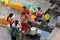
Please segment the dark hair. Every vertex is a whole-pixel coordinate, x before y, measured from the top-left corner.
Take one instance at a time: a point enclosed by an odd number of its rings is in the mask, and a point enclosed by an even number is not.
[[[12,14],[11,12],[7,18],[7,22],[8,20],[8,18],[13,16],[13,12]]]
[[[21,15],[25,15],[27,13],[23,12],[22,11]]]
[[[13,15],[13,13],[11,13],[10,12],[9,17],[12,17]]]
[[[41,10],[40,6],[39,8],[38,6],[38,10]]]
[[[23,6],[24,9],[26,9],[26,6]]]
[[[18,21],[18,20],[15,20],[15,24],[17,27]]]
[[[27,17],[25,12],[22,12],[21,14],[21,18],[24,14],[27,19]]]

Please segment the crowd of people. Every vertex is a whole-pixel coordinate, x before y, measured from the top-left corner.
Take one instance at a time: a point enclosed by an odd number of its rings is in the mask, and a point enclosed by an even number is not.
[[[23,8],[24,8],[20,15],[20,20],[15,19],[15,15],[12,13],[9,14],[7,18],[7,20],[9,23],[10,27],[10,31],[12,39],[12,40],[16,40],[16,35],[19,35],[21,31],[22,32],[25,32],[23,31],[28,32],[29,28],[29,26],[32,27],[34,27],[34,24],[37,20],[38,22],[38,18],[39,19],[45,18],[44,19],[47,23],[50,19],[50,15],[49,14],[45,14],[44,16],[44,14],[40,7],[38,7],[38,8],[34,13],[33,10],[31,14],[33,15],[30,15],[30,10],[28,9],[24,6]]]

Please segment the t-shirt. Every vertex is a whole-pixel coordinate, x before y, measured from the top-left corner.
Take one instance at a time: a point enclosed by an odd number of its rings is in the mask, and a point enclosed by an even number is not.
[[[29,15],[30,13],[31,12],[27,9],[26,9],[22,11]]]
[[[42,17],[43,16],[43,12],[41,11],[37,11],[36,16],[38,17]]]
[[[16,27],[14,22],[12,25],[11,35],[15,36],[20,34],[20,26],[18,24]]]

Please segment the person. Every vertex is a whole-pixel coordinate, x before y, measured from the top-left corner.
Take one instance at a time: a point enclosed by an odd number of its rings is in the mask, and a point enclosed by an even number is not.
[[[43,13],[40,7],[38,7],[38,11],[37,9],[36,14],[37,18],[41,18],[43,15]]]
[[[11,27],[12,27],[12,24],[14,21],[12,17],[13,16],[13,12],[12,14],[11,12],[7,18],[7,22],[8,21]]]
[[[18,24],[18,20],[14,20],[16,21],[12,24],[12,28],[18,28],[19,30],[20,26]]]
[[[27,17],[23,11],[23,15],[22,13],[20,22],[22,27],[21,28],[22,31],[26,31],[27,33],[28,29],[28,26],[27,21],[28,21]]]
[[[20,26],[18,24],[18,20],[14,20],[16,21],[12,24],[12,26],[11,30],[12,28],[11,32],[12,30],[11,34],[12,40],[16,40],[16,38],[20,33]]]
[[[35,22],[35,19],[30,19],[31,25],[32,26],[34,26]]]
[[[30,15],[30,12],[24,5],[23,10],[22,12],[26,12],[25,13],[27,17]]]

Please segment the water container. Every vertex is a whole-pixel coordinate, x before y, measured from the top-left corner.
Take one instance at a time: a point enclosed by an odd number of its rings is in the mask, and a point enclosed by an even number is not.
[[[37,32],[35,27],[32,27],[31,30],[31,35],[35,35],[36,33]]]

